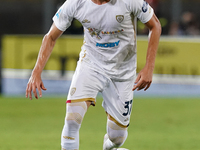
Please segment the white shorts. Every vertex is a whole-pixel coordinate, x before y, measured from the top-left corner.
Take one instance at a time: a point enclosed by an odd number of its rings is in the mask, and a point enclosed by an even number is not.
[[[95,70],[88,65],[84,62],[78,62],[78,64],[75,73],[73,77],[68,96],[67,101],[67,103],[70,103],[90,100],[95,106],[96,101],[96,97],[99,92],[101,92],[103,97],[103,101],[102,105],[106,112],[115,120],[120,124],[124,126],[128,126],[130,121],[130,117],[133,100],[133,93],[132,89],[134,85],[134,78],[129,81],[114,81],[107,76],[101,72]]]

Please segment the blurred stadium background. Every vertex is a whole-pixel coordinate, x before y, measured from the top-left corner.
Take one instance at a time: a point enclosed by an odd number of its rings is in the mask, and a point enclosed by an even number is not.
[[[78,55],[83,39],[83,32],[82,27],[77,20],[73,20],[72,25],[58,41],[42,75],[45,85],[48,90],[43,93],[44,98],[39,101],[33,101],[29,102],[24,97],[27,82],[36,61],[38,52],[42,41],[43,36],[49,29],[52,23],[52,16],[65,0],[0,0],[0,103],[0,144],[0,150],[46,150],[59,149],[60,133],[62,128],[65,111],[65,101],[73,73],[78,59]],[[133,147],[138,150],[200,150],[200,132],[199,128],[200,124],[199,110],[200,102],[200,37],[200,0],[146,0],[154,9],[162,25],[162,34],[156,60],[153,83],[149,90],[145,91],[135,92],[135,103],[133,111],[133,126],[129,130],[129,138],[125,145],[129,150]],[[81,141],[82,149],[88,150],[101,149],[103,135],[106,127],[102,128],[105,124],[105,114],[101,115],[98,111],[103,111],[99,104],[95,108],[91,108],[90,113],[86,118],[81,131]],[[147,30],[141,22],[138,22],[138,73],[143,67],[145,62],[147,42]],[[88,148],[91,142],[100,148],[92,147]],[[93,121],[93,118],[98,115],[99,121]],[[90,138],[95,134],[98,138]],[[94,127],[87,128],[91,123]],[[101,95],[97,98],[101,101]],[[83,139],[91,139],[86,141]]]
[[[147,96],[152,95],[154,96],[159,95],[170,96],[174,95],[179,96],[200,96],[200,77],[200,65],[199,53],[200,43],[200,21],[199,0],[147,0],[154,9],[162,25],[162,35],[157,57],[156,61],[156,65],[153,85],[149,91],[145,92],[137,92],[135,96],[140,95]],[[0,28],[1,46],[0,44],[1,55],[0,90],[1,94],[6,96],[15,95],[23,95],[27,81],[31,73],[31,70],[34,66],[43,36],[48,30],[52,23],[52,17],[63,2],[64,0],[0,0]],[[82,42],[82,36],[83,32],[81,24],[75,19],[70,27],[59,40],[47,65],[43,74],[43,79],[45,80],[48,91],[44,93],[55,95],[65,95],[68,90],[70,81],[78,59],[78,55]],[[144,66],[145,58],[147,36],[148,30],[138,21],[138,72]],[[51,80],[57,80],[55,82]]]

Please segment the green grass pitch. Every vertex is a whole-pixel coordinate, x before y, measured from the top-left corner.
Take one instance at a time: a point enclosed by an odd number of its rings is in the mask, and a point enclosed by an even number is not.
[[[135,98],[134,101],[132,111],[131,122],[129,128],[129,135],[123,147],[133,150],[200,150],[200,99],[196,98]],[[64,123],[65,111],[65,98],[43,98],[31,100],[23,98],[8,98],[0,97],[0,150],[60,150],[60,135]],[[106,115],[101,105],[102,99],[98,97],[96,107],[90,107],[84,119],[80,132],[80,150],[102,150],[103,137],[106,131]]]

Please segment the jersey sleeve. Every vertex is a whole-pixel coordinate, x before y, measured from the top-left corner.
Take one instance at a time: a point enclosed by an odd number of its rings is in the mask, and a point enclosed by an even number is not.
[[[70,26],[72,21],[74,17],[74,14],[76,10],[76,1],[78,0],[67,0],[58,10],[54,16],[53,19],[54,23],[59,30],[64,31]]]
[[[131,0],[132,2],[131,1],[131,6],[130,6],[132,10],[132,11],[137,18],[143,23],[147,23],[152,17],[154,13],[153,8],[144,0]]]

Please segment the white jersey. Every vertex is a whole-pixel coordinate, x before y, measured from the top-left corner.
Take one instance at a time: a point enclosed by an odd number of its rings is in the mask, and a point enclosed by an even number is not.
[[[136,33],[135,28],[133,22],[133,18],[136,17],[140,19],[143,24],[149,21],[153,15],[153,9],[143,0],[111,0],[107,3],[100,5],[95,4],[92,0],[67,0],[61,7],[57,12],[53,18],[54,23],[59,30],[64,31],[69,27],[73,18],[77,19],[84,27],[84,42],[80,55],[80,60],[88,63],[93,68],[107,75],[112,79],[121,80],[128,80],[133,78],[136,72],[137,59],[136,58]]]

